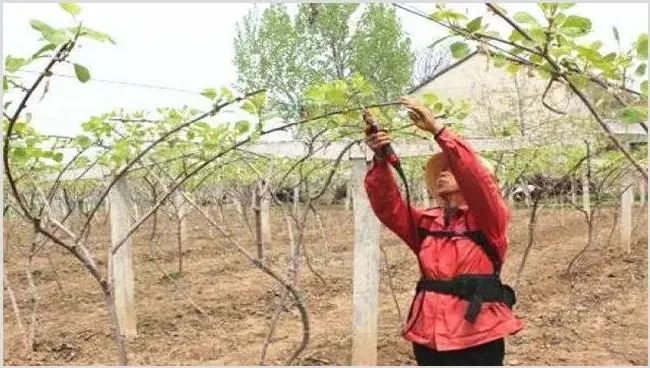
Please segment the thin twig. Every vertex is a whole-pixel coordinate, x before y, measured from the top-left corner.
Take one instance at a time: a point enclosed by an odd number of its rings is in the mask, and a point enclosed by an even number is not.
[[[210,111],[206,112],[191,120],[175,127],[162,135],[139,153],[116,174],[106,189],[102,194],[95,207],[90,213],[90,218],[94,217],[95,212],[98,210],[100,204],[106,197],[114,185],[123,177],[127,174],[130,168],[152,149],[159,144],[175,133],[209,116],[213,116],[223,108],[246,99],[250,97],[266,91],[262,89],[244,95],[214,106]],[[86,231],[90,224],[88,221],[81,230],[81,235]]]
[[[551,86],[552,86],[556,79],[554,77],[550,79],[542,96],[541,101],[544,107],[557,114],[562,115],[566,115],[566,112],[556,109],[547,104],[546,99],[547,95],[550,90]]]

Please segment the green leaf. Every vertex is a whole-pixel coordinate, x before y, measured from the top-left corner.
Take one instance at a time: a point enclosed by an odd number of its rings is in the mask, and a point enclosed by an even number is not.
[[[435,104],[438,100],[438,96],[433,93],[425,93],[422,97],[422,102],[426,105],[431,105]]]
[[[14,58],[10,55],[7,55],[7,56],[5,60],[5,70],[10,73],[14,73],[15,72],[25,65],[28,61],[26,59],[20,58]]]
[[[593,50],[593,49],[581,46],[577,46],[578,53],[582,56],[590,60],[591,61],[597,60],[602,58],[602,57],[598,51]]]
[[[206,88],[208,89],[204,89],[201,93],[201,95],[210,99],[210,100],[214,100],[217,96],[217,93],[215,89],[211,88]]]
[[[563,30],[566,35],[574,37],[579,37],[583,36],[587,34],[591,31],[592,25],[591,21],[587,18],[582,17],[574,15],[569,15],[565,21],[562,25]]]
[[[83,135],[80,135],[76,137],[76,143],[80,148],[85,149],[89,148],[92,144],[92,143],[91,139],[87,136]]]
[[[114,40],[106,33],[96,31],[82,26],[80,31],[79,29],[79,35],[87,37],[100,42],[105,42],[107,41],[113,44],[116,44]],[[67,29],[74,34],[76,34],[78,30],[77,26]]]
[[[129,143],[125,140],[120,140],[115,143],[115,144],[112,151],[114,160],[119,163],[123,162],[127,157],[129,153]]]
[[[54,32],[54,28],[39,20],[32,20],[31,19],[30,24],[32,28],[38,31],[45,36],[46,33],[50,33]]]
[[[604,44],[600,41],[595,41],[590,45],[590,49],[591,48],[595,50],[599,50],[603,45]]]
[[[506,62],[506,59],[504,55],[499,53],[500,54],[494,54],[492,58],[493,58],[494,64],[495,67],[500,68],[504,66]]]
[[[63,153],[59,152],[54,152],[52,156],[52,159],[57,162],[61,162],[62,161],[64,156]]]
[[[533,28],[528,32],[532,39],[538,43],[541,44],[545,43],[546,39],[546,35],[545,31],[541,28],[540,27],[537,27]]]
[[[240,134],[242,134],[248,132],[250,125],[249,121],[241,120],[242,121],[238,121],[235,125],[235,130]]]
[[[557,7],[564,10],[568,9],[574,6],[576,4],[574,3],[556,3]]]
[[[241,109],[252,115],[256,115],[257,113],[257,107],[250,101],[246,100],[243,104]]]
[[[636,124],[647,121],[647,108],[645,109],[640,107],[632,106],[628,106],[619,112],[619,116],[625,124]]]
[[[335,105],[344,105],[347,103],[347,99],[344,91],[340,89],[331,89],[331,90],[327,92],[327,98],[329,102]]]
[[[648,57],[648,37],[647,33],[642,33],[644,34],[641,34],[636,42],[636,46],[637,56],[642,59],[647,59]]]
[[[506,69],[509,73],[514,74],[518,73],[521,68],[521,65],[517,63],[509,62],[507,67]]]
[[[611,63],[612,62],[616,59],[617,54],[615,52],[611,52],[603,57],[603,61]]]
[[[454,42],[450,47],[450,48],[452,55],[455,59],[459,59],[464,57],[468,55],[470,51],[469,47],[466,43],[462,42]]]
[[[648,81],[646,80],[641,83],[641,90],[643,94],[647,96],[648,92]]]
[[[473,33],[477,31],[481,28],[482,20],[482,16],[481,16],[474,19],[467,24],[466,28],[468,32]]]
[[[522,23],[532,25],[539,26],[538,22],[533,16],[526,12],[516,12],[514,16],[514,20],[520,23]]]
[[[646,73],[647,68],[647,64],[645,63],[643,63],[639,65],[636,70],[635,73],[636,76],[641,77],[645,75]]]
[[[543,56],[534,54],[530,56],[530,61],[533,63],[537,64],[541,64],[544,60]]]
[[[38,58],[40,55],[48,51],[54,50],[56,47],[56,45],[54,44],[47,44],[37,51],[32,57],[34,59]]]
[[[496,31],[486,31],[482,33],[488,36],[494,37],[501,38],[500,33]]]
[[[221,90],[221,95],[227,99],[225,100],[232,100],[234,96],[230,89],[226,88],[227,87],[222,87]]]
[[[79,64],[74,64],[74,70],[77,77],[80,82],[85,83],[90,79],[90,74],[89,70],[85,67]]]
[[[71,39],[68,34],[63,30],[55,30],[52,32],[43,34],[44,39],[49,42],[53,44],[58,45],[63,44],[71,40]]]
[[[81,10],[81,8],[78,4],[69,2],[63,2],[59,4],[62,9],[63,9],[70,14],[74,16],[79,14]]]
[[[8,81],[6,77],[7,76],[3,76],[3,91],[7,91],[9,88]],[[5,109],[6,111],[6,106]]]

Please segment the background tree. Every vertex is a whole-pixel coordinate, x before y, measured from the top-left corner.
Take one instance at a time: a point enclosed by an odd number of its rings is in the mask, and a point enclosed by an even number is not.
[[[417,86],[429,81],[438,73],[452,63],[453,59],[449,48],[451,41],[448,40],[448,35],[434,42],[433,44],[421,49],[416,52],[412,81],[412,86]]]
[[[234,42],[235,52],[234,62],[239,74],[238,85],[242,90],[263,86],[269,89],[270,111],[286,119],[298,117],[304,106],[303,97],[305,92],[314,85],[350,78],[354,75],[360,75],[374,87],[375,99],[390,99],[404,92],[410,80],[414,61],[409,38],[404,35],[394,9],[384,4],[369,4],[353,29],[350,25],[352,16],[358,8],[358,4],[300,4],[293,18],[285,5],[279,4],[266,8],[260,17],[257,8],[246,15],[238,25],[237,35]]]

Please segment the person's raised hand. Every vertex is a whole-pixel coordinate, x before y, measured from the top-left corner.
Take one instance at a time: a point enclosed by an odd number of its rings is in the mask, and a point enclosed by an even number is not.
[[[443,126],[436,118],[432,111],[420,102],[413,98],[408,96],[403,96],[398,99],[407,109],[409,117],[418,128],[435,134],[441,130]]]

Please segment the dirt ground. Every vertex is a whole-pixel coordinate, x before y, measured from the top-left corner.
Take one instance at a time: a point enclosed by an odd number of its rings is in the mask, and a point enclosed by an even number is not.
[[[510,365],[647,365],[647,209],[637,207],[631,254],[619,245],[617,230],[608,242],[615,210],[606,208],[596,222],[597,241],[577,264],[572,278],[565,276],[568,263],[586,244],[587,230],[583,215],[574,210],[542,209],[532,250],[517,289],[518,303],[515,312],[527,325],[522,332],[507,339],[506,363]],[[129,363],[135,365],[257,365],[274,309],[278,284],[235,250],[220,236],[211,236],[210,226],[198,216],[192,216],[183,255],[184,271],[180,289],[169,282],[162,270],[171,274],[177,270],[176,225],[167,218],[161,218],[158,245],[149,240],[151,222],[137,233],[134,244],[138,336],[128,340]],[[103,298],[96,283],[74,258],[53,245],[48,245],[35,259],[35,280],[40,298],[40,307],[34,353],[27,355],[6,289],[4,293],[4,365],[116,365],[116,348],[109,332],[108,316]],[[310,223],[305,239],[312,266],[325,280],[324,284],[302,263],[299,286],[304,294],[310,314],[310,343],[294,365],[349,365],[351,357],[353,242],[353,214],[339,207],[322,207],[320,211],[324,229],[324,238],[314,220]],[[389,287],[390,275],[402,317],[406,314],[418,272],[414,256],[395,236],[382,228],[381,244],[387,258],[382,260],[378,347],[378,365],[414,365],[411,346],[398,334],[402,321]],[[24,256],[31,240],[31,232],[5,223],[5,270],[16,296],[24,323],[29,328],[31,304],[24,269]],[[282,365],[299,342],[302,334],[298,312],[294,310],[283,315],[267,355],[266,364]],[[527,241],[528,210],[514,211],[507,262],[503,273],[506,282],[513,284]],[[278,271],[286,274],[289,257],[289,240],[284,219],[275,211],[272,218],[273,239],[268,258]],[[105,272],[105,249],[108,243],[108,225],[105,221],[92,230],[93,253]],[[226,223],[241,244],[254,254],[252,236],[235,213],[226,213]],[[207,317],[197,312],[189,300],[207,312]]]

